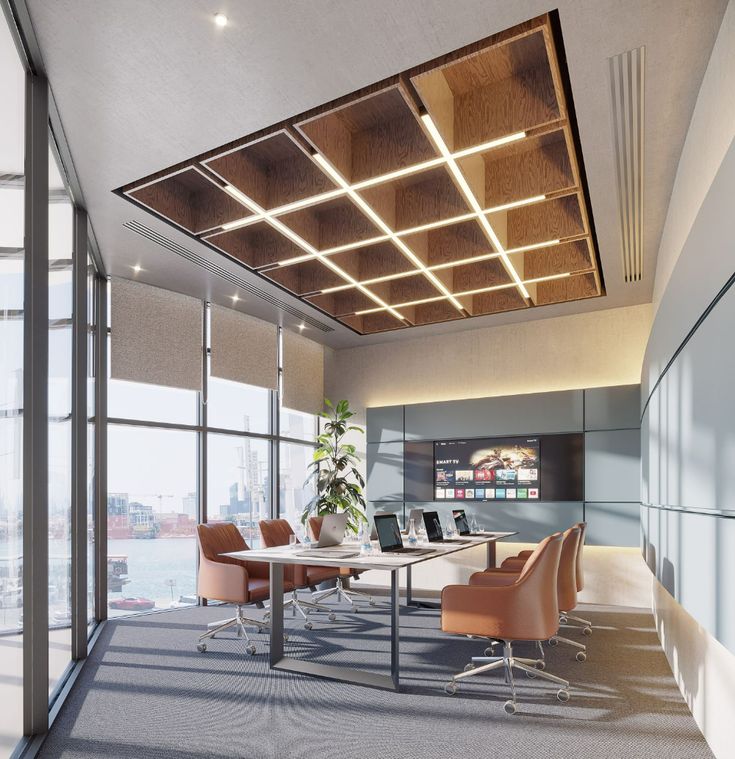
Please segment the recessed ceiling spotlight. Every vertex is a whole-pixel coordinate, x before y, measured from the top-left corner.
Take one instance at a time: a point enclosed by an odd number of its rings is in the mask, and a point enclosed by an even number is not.
[[[235,303],[239,301],[239,296],[236,294],[235,294],[231,296],[233,303]]]
[[[228,17],[223,13],[219,12],[214,14],[214,21],[215,25],[219,27],[223,27],[227,26],[228,22]]]
[[[303,323],[302,323],[298,325],[298,329],[301,331],[303,331],[306,327],[307,326]]]
[[[142,271],[142,266],[141,268],[140,264],[137,264],[132,266],[133,271],[137,274],[138,273]]]

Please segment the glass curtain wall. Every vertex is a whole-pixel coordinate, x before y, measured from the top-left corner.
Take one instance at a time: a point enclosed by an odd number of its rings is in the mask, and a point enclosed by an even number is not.
[[[205,507],[208,522],[231,522],[237,525],[251,549],[261,546],[259,520],[282,514],[299,530],[300,510],[308,498],[303,486],[316,432],[316,416],[287,410],[288,421],[279,425],[278,395],[275,391],[212,377],[209,368],[210,339],[206,337],[207,368],[203,393],[108,379],[108,599],[110,615],[130,614],[196,603],[196,525]],[[281,451],[281,497],[273,503],[276,451]],[[206,492],[199,492],[198,484],[206,473]],[[197,448],[205,453],[198,457]]]
[[[48,203],[49,225],[49,380],[48,388],[49,412],[49,508],[48,521],[49,558],[48,573],[49,601],[49,691],[53,690],[71,660],[71,575],[72,439],[72,384],[73,248],[73,206],[53,150],[49,149],[49,196]]]
[[[0,121],[0,704],[0,756],[9,754],[22,735],[23,667],[22,606],[23,600],[22,443],[23,379],[24,223],[24,134],[25,112],[24,99],[25,73],[7,27],[0,13],[0,99],[2,114]]]

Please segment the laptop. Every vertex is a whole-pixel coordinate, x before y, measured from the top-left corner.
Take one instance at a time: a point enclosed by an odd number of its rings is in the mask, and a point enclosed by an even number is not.
[[[411,519],[415,520],[414,521],[414,526],[417,531],[419,529],[422,522],[423,509],[419,508],[413,508],[409,513],[408,518],[406,522],[406,532],[409,528]]]
[[[374,522],[381,550],[384,553],[409,554],[417,556],[434,553],[433,549],[424,549],[404,547],[397,518],[395,514],[376,514],[374,518]]]
[[[322,522],[319,539],[313,545],[314,548],[324,548],[332,546],[339,546],[343,541],[347,525],[347,513],[343,512],[340,513],[324,515]]]
[[[430,543],[449,544],[467,544],[472,542],[453,539],[444,541],[441,523],[439,519],[438,512],[434,511],[429,512],[423,512],[423,517],[427,538]]]
[[[458,533],[462,536],[481,535],[481,533],[472,533],[470,530],[469,524],[464,510],[453,510],[452,513]]]

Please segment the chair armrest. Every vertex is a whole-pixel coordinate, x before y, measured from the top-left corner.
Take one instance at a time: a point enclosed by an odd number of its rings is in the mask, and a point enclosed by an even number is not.
[[[521,558],[525,559],[530,558],[534,551],[532,550],[522,550],[517,556],[517,558]]]
[[[198,578],[198,594],[203,598],[220,600],[232,603],[247,603],[249,599],[248,584],[248,573],[245,567],[241,565],[213,561],[201,556]]]
[[[474,573],[470,578],[469,585],[496,586],[505,586],[514,584],[517,580],[519,576],[519,572],[515,571],[501,570],[489,570],[487,571]]]
[[[511,557],[504,560],[501,565],[500,569],[508,569],[520,571],[525,565],[528,559],[517,557]]]

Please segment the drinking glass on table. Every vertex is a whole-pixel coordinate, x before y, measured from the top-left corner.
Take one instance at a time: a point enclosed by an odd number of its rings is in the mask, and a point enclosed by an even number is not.
[[[296,547],[297,543],[297,536],[294,534],[290,534],[289,537],[289,549],[293,550]]]
[[[475,515],[472,515],[470,521],[470,531],[473,533],[477,533],[479,529],[477,518]]]

